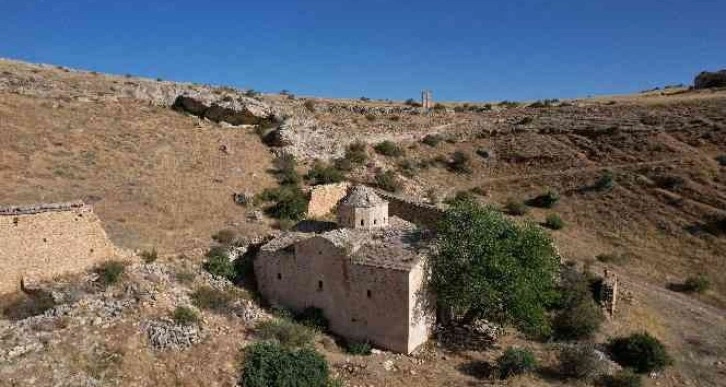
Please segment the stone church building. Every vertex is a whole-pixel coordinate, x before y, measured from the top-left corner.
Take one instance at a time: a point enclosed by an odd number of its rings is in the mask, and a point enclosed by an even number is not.
[[[433,318],[424,289],[424,260],[427,244],[421,240],[421,234],[412,223],[388,215],[388,203],[368,187],[356,186],[338,204],[338,228],[319,233],[286,232],[262,246],[254,264],[260,293],[273,305],[281,305],[298,311],[311,306],[322,309],[330,324],[331,331],[349,339],[369,342],[377,346],[408,354],[427,341],[432,327]]]

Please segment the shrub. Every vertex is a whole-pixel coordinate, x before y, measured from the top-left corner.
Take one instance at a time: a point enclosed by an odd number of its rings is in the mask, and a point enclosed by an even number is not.
[[[458,202],[463,201],[476,201],[476,198],[472,192],[465,190],[461,190],[456,192],[454,196],[446,199],[444,201],[445,204],[454,205]]]
[[[409,98],[404,103],[409,106],[416,107],[421,107],[422,105],[414,100],[415,99]]]
[[[328,319],[326,318],[322,309],[315,307],[307,307],[300,313],[295,317],[299,322],[304,325],[321,331],[325,331],[328,329],[329,323]]]
[[[193,325],[199,323],[199,316],[197,312],[193,309],[189,307],[183,306],[177,306],[173,312],[172,316],[175,322],[180,325]]]
[[[297,186],[284,186],[273,189],[267,189],[260,194],[260,199],[267,201],[271,201],[275,202],[272,206],[267,208],[266,211],[272,217],[283,220],[291,220],[293,221],[303,219],[306,213],[308,201],[304,192]]]
[[[97,267],[95,271],[99,276],[98,280],[102,283],[106,285],[114,284],[118,282],[122,276],[125,270],[125,264],[119,261],[108,261],[101,264]]]
[[[606,369],[605,365],[596,352],[593,346],[589,344],[580,344],[582,345],[569,346],[562,349],[558,356],[560,371],[563,375],[577,379],[590,380],[602,373]]]
[[[202,286],[195,290],[195,292],[190,295],[191,300],[194,305],[201,309],[205,309],[220,312],[227,310],[234,299],[234,295],[230,292],[220,290],[207,286]]]
[[[628,255],[621,253],[603,253],[605,254],[600,254],[596,256],[596,260],[600,262],[605,263],[622,264],[628,261]]]
[[[595,189],[601,191],[607,191],[612,189],[615,185],[614,177],[611,171],[605,171],[597,181],[594,186]]]
[[[519,349],[510,347],[504,352],[505,353],[496,360],[499,367],[500,375],[502,379],[507,378],[511,376],[523,374],[531,372],[535,370],[537,366],[537,362],[532,352],[526,349]]]
[[[349,161],[354,164],[362,164],[366,162],[368,158],[368,155],[366,151],[366,144],[360,141],[358,141],[348,145],[346,149],[345,158]]]
[[[526,125],[531,123],[534,121],[532,117],[527,116],[523,118],[518,122],[516,123],[519,125]]]
[[[461,173],[468,174],[472,172],[469,163],[470,157],[465,153],[461,151],[457,151],[452,154],[451,160],[449,164],[449,168],[453,171],[457,173]]]
[[[586,275],[572,268],[562,268],[559,288],[560,298],[557,312],[553,320],[554,336],[559,339],[572,340],[587,338],[597,332],[603,320],[603,314],[594,299],[589,279]]]
[[[690,277],[684,282],[683,287],[684,291],[688,292],[703,293],[709,289],[711,285],[709,279],[705,276],[701,274],[696,276]]]
[[[401,173],[405,176],[411,178],[416,176],[419,171],[419,167],[417,163],[410,159],[405,159],[398,163],[398,168]]]
[[[378,153],[385,156],[394,157],[399,157],[403,154],[403,150],[395,143],[389,140],[386,140],[375,145],[374,150]]]
[[[336,183],[343,181],[345,177],[341,171],[333,166],[318,161],[314,163],[312,167],[305,176],[308,181],[313,185]]]
[[[565,223],[561,218],[561,217],[556,214],[549,214],[546,218],[545,222],[545,226],[553,230],[558,230],[562,229],[565,225]]]
[[[344,157],[340,157],[342,158],[338,158],[334,159],[333,164],[336,169],[342,172],[348,172],[353,170],[354,166],[352,162],[348,159]]]
[[[720,166],[726,166],[726,154],[722,154],[724,155],[720,155],[715,158],[717,162],[718,162]]]
[[[492,151],[488,149],[482,148],[480,148],[476,150],[477,155],[485,159],[492,157]]]
[[[445,105],[444,105],[440,103],[435,103],[433,109],[437,111],[445,111],[446,109]]]
[[[189,270],[181,270],[175,273],[175,277],[178,282],[187,284],[193,282],[196,276],[195,273]]]
[[[550,208],[554,207],[557,202],[558,202],[560,198],[559,193],[553,190],[548,190],[547,192],[529,200],[527,204],[534,207],[545,208]]]
[[[373,114],[366,114],[365,117],[368,121],[372,122],[376,120],[378,118]]]
[[[158,254],[155,248],[151,248],[153,249],[150,251],[142,251],[140,255],[142,259],[145,263],[150,263],[155,262],[158,258]]]
[[[202,264],[202,268],[214,276],[224,278],[231,280],[233,279],[235,275],[233,262],[230,261],[228,249],[220,246],[215,246],[206,253],[207,260]]]
[[[393,171],[389,170],[390,171],[380,172],[375,175],[375,185],[380,188],[387,191],[392,192],[397,192],[401,190],[402,186],[398,179]]]
[[[432,147],[436,147],[438,144],[444,140],[443,136],[436,134],[428,134],[422,139],[422,143]]]
[[[316,335],[315,330],[303,325],[292,321],[288,319],[273,319],[260,322],[256,327],[256,332],[260,339],[265,340],[274,340],[286,347],[302,347],[311,345]]]
[[[313,349],[307,348],[296,350],[283,347],[273,342],[258,342],[247,347],[244,352],[245,358],[240,384],[246,387],[291,387],[295,386],[324,387],[329,386],[329,370],[325,358]]]
[[[608,344],[608,349],[613,359],[622,366],[631,368],[638,373],[646,373],[657,370],[661,370],[672,363],[672,361],[666,350],[665,346],[656,338],[646,332],[633,334],[631,336],[612,339]]]
[[[357,355],[361,355],[366,356],[372,354],[372,349],[371,345],[367,342],[355,341],[348,341],[346,344],[346,352],[350,354]]]
[[[273,163],[275,167],[275,174],[278,181],[281,185],[296,185],[300,183],[301,179],[296,170],[297,163],[293,155],[289,154],[282,154],[275,159]]]
[[[602,378],[602,385],[606,387],[642,387],[642,380],[641,376],[628,369],[625,369],[620,371],[613,375],[604,375]]]
[[[527,207],[522,201],[518,200],[511,198],[513,199],[509,199],[505,205],[505,210],[508,214],[516,216],[520,216],[525,215],[528,211]]]

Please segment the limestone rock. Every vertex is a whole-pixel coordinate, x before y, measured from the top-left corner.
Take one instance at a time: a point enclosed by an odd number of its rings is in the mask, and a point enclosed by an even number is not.
[[[199,92],[188,92],[182,94],[177,97],[172,106],[173,109],[185,112],[217,122],[225,122],[232,125],[236,125],[259,124],[269,122],[275,119],[271,108],[267,104],[251,98],[237,95],[226,95],[221,97],[213,93]]]

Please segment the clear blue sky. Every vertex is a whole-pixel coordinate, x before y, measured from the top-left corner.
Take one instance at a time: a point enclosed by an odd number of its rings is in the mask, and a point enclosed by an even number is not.
[[[203,83],[226,84],[271,92],[287,89],[299,95],[404,99],[418,96],[421,88],[431,88],[437,100],[520,100],[631,92],[674,83],[690,83],[699,70],[726,68],[726,1],[674,0],[552,0],[548,1],[374,0],[223,1],[83,0],[0,0],[0,56],[99,71]]]

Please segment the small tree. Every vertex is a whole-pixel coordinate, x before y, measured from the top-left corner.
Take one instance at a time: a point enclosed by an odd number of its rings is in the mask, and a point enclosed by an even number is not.
[[[623,366],[632,368],[635,372],[642,373],[646,373],[657,370],[660,370],[673,363],[664,345],[656,338],[645,332],[641,333],[637,333],[627,337],[621,337],[613,339],[608,343],[608,349],[614,360]]]
[[[528,211],[527,207],[521,200],[513,199],[515,198],[510,198],[505,205],[505,210],[508,214],[516,216],[520,216],[525,215]]]
[[[545,208],[550,208],[554,207],[557,202],[559,201],[560,197],[558,192],[553,190],[548,190],[547,192],[529,200],[527,204],[534,207]]]
[[[491,208],[482,206],[472,201],[457,201],[447,211],[437,230],[436,248],[429,261],[430,283],[440,305],[454,312],[454,317],[460,317],[464,322],[482,317],[501,323],[511,323],[530,335],[547,335],[551,331],[545,308],[556,299],[555,280],[559,260],[550,237],[537,226],[530,224],[518,225],[504,218],[502,214]]]
[[[520,349],[511,347],[506,350],[502,356],[497,359],[497,363],[499,367],[500,375],[502,379],[517,375],[528,373],[534,371],[537,367],[537,362],[532,352],[526,349]]]
[[[402,188],[400,183],[397,178],[395,172],[390,170],[383,172],[377,173],[375,177],[375,185],[380,188],[387,191],[392,192],[398,192]]]
[[[397,144],[390,140],[386,140],[375,145],[374,150],[378,153],[385,156],[394,157],[399,157],[403,155],[403,151]]]
[[[290,387],[294,386],[325,387],[329,382],[329,370],[325,358],[313,349],[305,348],[297,350],[283,347],[278,344],[270,342],[258,342],[247,347],[244,352],[245,361],[240,384],[246,387]]]
[[[593,296],[588,279],[585,275],[570,267],[562,268],[559,290],[560,295],[559,304],[559,309],[556,313],[553,323],[555,337],[559,339],[570,340],[584,339],[590,337],[599,329],[604,317]]]
[[[189,307],[183,306],[177,306],[174,311],[172,315],[174,321],[178,324],[187,326],[197,324],[199,321],[199,316],[197,312],[193,309]]]
[[[560,372],[566,376],[578,379],[591,380],[606,370],[605,365],[596,352],[593,346],[589,344],[582,344],[580,345],[570,346],[563,348],[560,352],[558,357],[560,365]]]
[[[441,135],[435,134],[428,134],[422,139],[422,143],[432,147],[436,147],[439,143],[443,141],[444,139]]]
[[[207,260],[203,264],[202,266],[206,271],[215,276],[232,280],[235,275],[234,264],[229,258],[229,252],[226,248],[219,246],[215,246],[208,251],[206,255]]]
[[[313,185],[337,183],[343,181],[345,178],[344,174],[339,170],[333,166],[332,166],[319,161],[314,163],[312,167],[306,175],[306,179]]]
[[[683,285],[683,289],[687,292],[704,293],[710,288],[710,280],[703,274],[687,278]]]
[[[556,214],[549,214],[546,218],[545,222],[545,226],[553,230],[558,230],[562,229],[565,225],[564,221],[561,218],[561,217]]]
[[[121,278],[125,270],[125,264],[119,261],[108,261],[101,264],[97,267],[95,271],[99,276],[99,281],[106,285],[111,285],[117,283]]]

